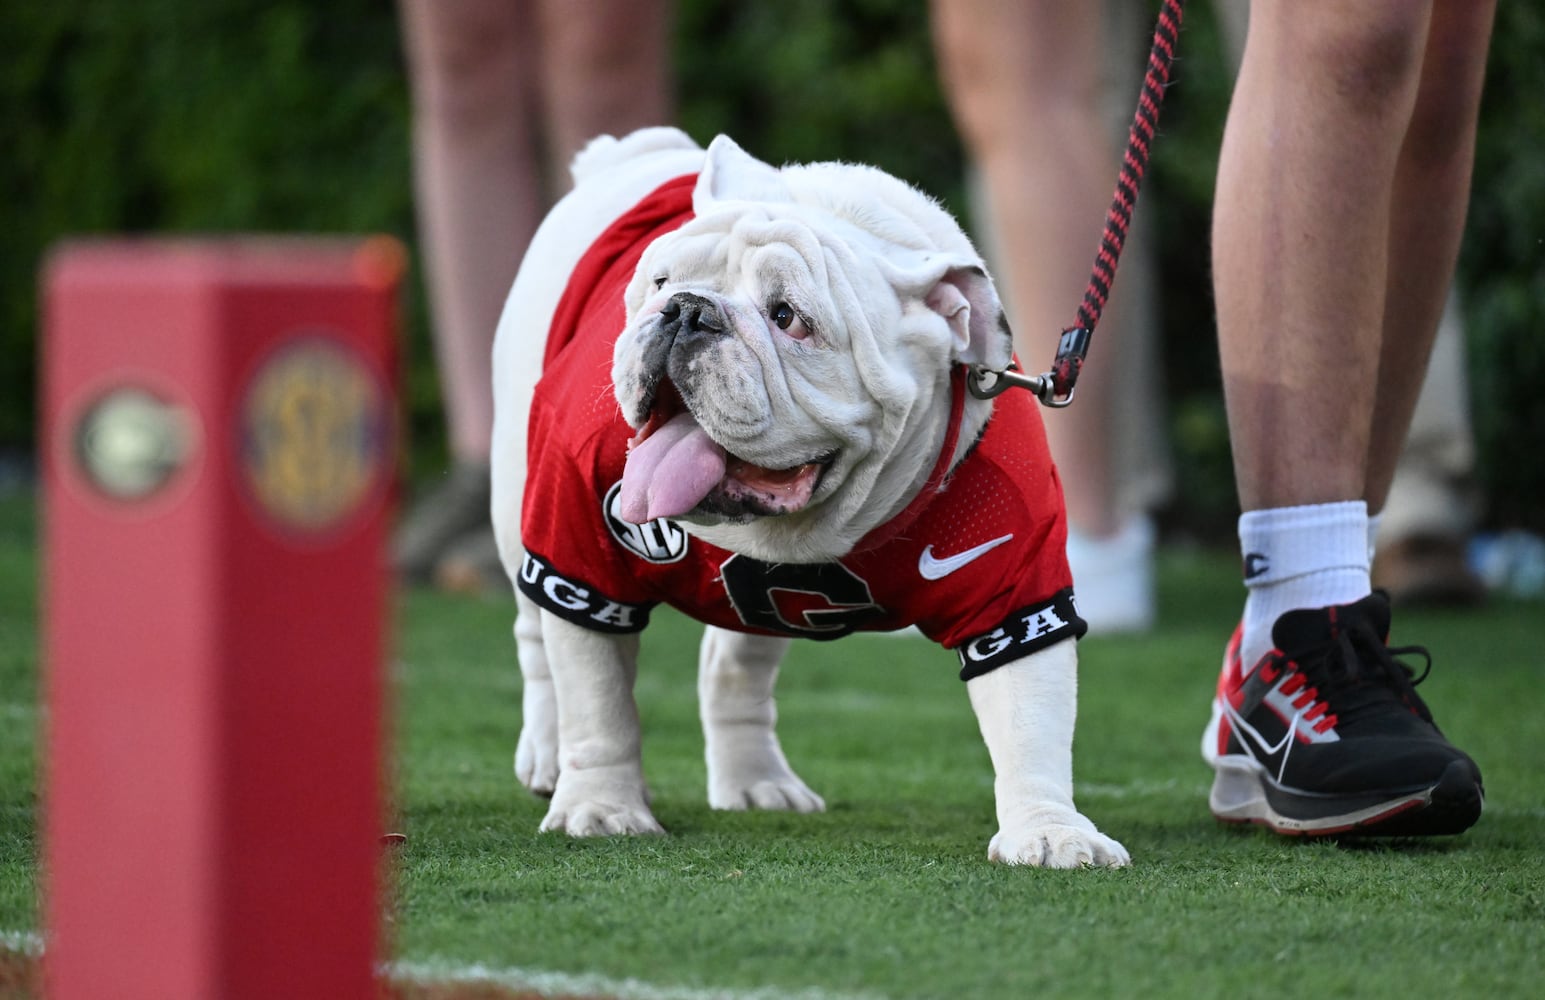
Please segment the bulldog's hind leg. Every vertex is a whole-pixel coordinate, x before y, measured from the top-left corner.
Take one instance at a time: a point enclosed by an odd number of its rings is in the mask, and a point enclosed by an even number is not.
[[[706,627],[700,650],[699,693],[701,718],[705,735],[709,805],[715,809],[742,810],[750,808],[810,812],[824,811],[824,802],[790,769],[775,732],[777,714],[774,693],[779,664],[791,641],[787,638],[745,634],[712,627]]]
[[[576,626],[544,610],[541,614],[543,644],[546,651],[557,709],[558,777],[549,809],[539,828],[544,831],[559,830],[574,836],[655,833],[664,832],[650,811],[642,769],[640,719],[633,696],[639,641],[638,635],[606,635]]]
[[[543,636],[540,608],[517,589],[516,596],[518,615],[514,628],[518,659],[522,677],[522,723],[514,759],[514,770],[519,781],[535,795],[550,797],[555,789],[558,776],[558,712]]]
[[[968,693],[994,767],[996,806],[999,830],[988,846],[991,861],[1056,868],[1123,866],[1131,862],[1124,846],[1104,835],[1074,807],[1072,793],[1072,745],[1076,709],[1076,641],[1067,639],[967,682]]]

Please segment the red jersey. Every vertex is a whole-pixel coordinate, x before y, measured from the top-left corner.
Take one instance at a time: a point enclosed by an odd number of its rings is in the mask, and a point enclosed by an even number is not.
[[[667,181],[616,222],[591,246],[575,270],[555,312],[531,412],[522,524],[525,557],[517,585],[538,605],[584,627],[617,634],[642,630],[654,605],[664,602],[703,622],[739,631],[830,639],[859,630],[891,630],[913,625],[959,655],[965,680],[1087,629],[1073,603],[1061,489],[1032,400],[1024,393],[1002,394],[979,441],[949,475],[936,477],[894,523],[883,525],[837,562],[817,564],[766,563],[710,545],[667,518],[636,526],[616,516],[616,499],[632,431],[622,416],[609,383],[613,343],[625,324],[624,291],[647,244],[690,220],[694,175]],[[964,381],[958,371],[954,386],[957,421]]]

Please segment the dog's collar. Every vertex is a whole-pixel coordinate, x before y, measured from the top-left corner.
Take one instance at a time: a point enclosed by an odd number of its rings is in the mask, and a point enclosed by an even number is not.
[[[894,518],[864,536],[852,551],[856,553],[878,548],[896,537],[909,527],[942,489],[952,467],[952,459],[958,446],[967,392],[966,384],[967,368],[958,364],[953,367],[951,375],[951,410],[944,441],[934,466],[924,486],[908,505]]]

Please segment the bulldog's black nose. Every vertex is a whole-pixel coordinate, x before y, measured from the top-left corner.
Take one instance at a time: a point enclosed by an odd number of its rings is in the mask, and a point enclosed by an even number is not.
[[[659,315],[668,323],[676,327],[678,334],[721,334],[726,331],[727,325],[725,318],[713,301],[702,296],[682,291],[671,296]]]

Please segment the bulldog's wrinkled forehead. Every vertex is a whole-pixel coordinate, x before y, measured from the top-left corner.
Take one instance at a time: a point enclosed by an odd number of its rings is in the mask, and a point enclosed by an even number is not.
[[[742,212],[722,211],[695,218],[675,232],[659,239],[645,256],[645,262],[666,269],[672,281],[699,280],[714,274],[726,276],[747,266],[754,267],[772,251],[774,256],[795,256],[813,265],[824,257],[823,242],[817,231],[794,213],[758,207]]]
[[[872,235],[831,214],[796,204],[748,205],[739,210],[727,209],[697,217],[672,234],[657,240],[640,264],[654,279],[666,278],[672,283],[700,283],[725,290],[752,285],[801,285],[813,290],[827,287],[842,274],[846,282],[879,280],[874,263],[882,248]]]

